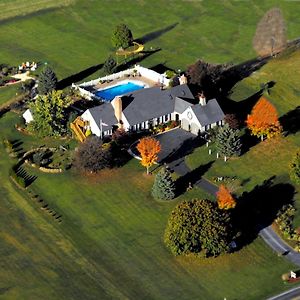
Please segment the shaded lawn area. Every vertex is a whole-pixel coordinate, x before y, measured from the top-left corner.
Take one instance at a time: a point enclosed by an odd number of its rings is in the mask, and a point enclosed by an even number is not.
[[[179,200],[205,196],[196,188],[174,201],[168,202],[155,202],[149,193],[153,182],[153,176],[144,176],[144,170],[136,160],[132,160],[121,169],[104,171],[97,176],[88,177],[75,174],[73,170],[59,175],[44,174],[29,167],[25,168],[38,178],[30,187],[36,192],[53,208],[62,215],[63,222],[59,224],[39,208],[33,201],[23,197],[25,193],[17,190],[8,179],[8,170],[12,162],[0,144],[0,179],[2,183],[0,210],[3,216],[0,220],[2,242],[0,251],[3,258],[1,266],[7,272],[0,272],[1,291],[5,299],[83,299],[121,299],[125,298],[136,299],[173,299],[177,297],[182,299],[219,299],[223,297],[243,299],[260,299],[285,289],[280,279],[280,275],[293,267],[282,258],[278,257],[259,239],[239,252],[214,259],[205,260],[188,257],[172,257],[163,244],[162,237],[169,213]],[[9,126],[3,127],[7,120],[11,124],[16,118],[11,112],[0,119],[0,123],[4,129],[0,132],[1,139],[5,136],[22,139],[24,147],[31,147],[27,140],[35,139],[27,136],[20,137],[18,132]]]
[[[148,58],[142,64],[146,66],[154,66],[161,63],[165,63],[170,67],[182,70],[199,58],[215,63],[232,62],[240,62],[256,56],[252,48],[252,41],[258,21],[268,9],[274,6],[280,7],[287,22],[287,31],[289,40],[299,36],[297,19],[300,8],[298,3],[285,1],[280,3],[274,0],[263,2],[251,1],[252,3],[240,1],[232,3],[228,1],[221,4],[211,1],[186,1],[176,0],[171,3],[166,0],[156,1],[155,5],[148,1],[139,1],[123,0],[121,4],[118,0],[108,1],[55,1],[49,0],[44,2],[44,7],[49,7],[66,3],[71,5],[57,9],[37,11],[30,0],[25,8],[36,12],[34,14],[12,19],[0,24],[2,34],[0,40],[2,46],[0,56],[0,61],[16,65],[25,60],[47,62],[54,68],[60,80],[87,68],[104,62],[112,51],[111,38],[112,30],[121,20],[129,26],[133,32],[135,38],[152,37],[146,44],[146,49],[161,47],[162,51]],[[3,7],[2,14],[15,13],[21,1],[5,0],[10,4]],[[20,9],[18,13],[23,14],[27,12]],[[171,24],[177,24],[173,29]]]

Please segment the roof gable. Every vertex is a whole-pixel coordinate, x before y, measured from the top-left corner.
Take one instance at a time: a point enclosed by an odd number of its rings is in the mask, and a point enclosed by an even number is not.
[[[192,109],[198,120],[202,126],[204,126],[218,122],[223,120],[225,116],[216,99],[212,99],[208,101],[206,105],[202,106],[203,105],[199,104],[192,106]]]
[[[102,121],[103,127],[110,127],[118,123],[114,113],[114,109],[111,103],[103,103],[103,104],[92,108],[88,110],[96,123],[99,127],[100,123],[100,119]],[[108,125],[103,125],[106,124]]]

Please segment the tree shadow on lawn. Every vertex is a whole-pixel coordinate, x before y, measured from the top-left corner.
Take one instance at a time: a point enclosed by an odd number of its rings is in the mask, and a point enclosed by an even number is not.
[[[175,72],[175,70],[171,68],[166,65],[166,61],[161,63],[160,63],[149,68],[152,70],[161,74],[165,73],[167,71],[171,71]]]
[[[249,131],[247,129],[246,132],[242,135],[240,139],[242,144],[242,148],[241,155],[243,155],[248,152],[251,148],[257,145],[261,142],[261,140],[255,136],[251,135]]]
[[[187,188],[191,185],[192,186],[198,182],[201,178],[210,168],[214,162],[215,161],[212,161],[208,163],[200,166],[184,175],[180,177],[175,181],[176,193],[176,197],[177,197],[186,192]]]
[[[180,146],[161,160],[160,163],[164,163],[169,164],[190,154],[194,151],[194,149],[199,147],[205,144],[205,140],[199,137],[194,137],[196,138],[191,137],[183,142]]]
[[[73,83],[75,83],[82,80],[87,77],[91,75],[102,68],[103,66],[103,64],[99,64],[90,67],[79,72],[63,79],[58,82],[57,85],[57,89],[61,90],[69,86]]]
[[[161,51],[161,48],[160,48],[149,51],[144,51],[139,53],[139,55],[134,58],[130,60],[129,61],[125,60],[116,67],[116,71],[114,72],[119,72],[127,69],[144,60],[145,59],[158,52]]]
[[[37,178],[37,176],[31,175],[30,175],[21,167],[19,167],[16,172],[18,176],[22,177],[23,179],[24,177],[26,187],[30,186]]]
[[[135,40],[136,42],[144,44],[153,40],[160,37],[162,35],[170,31],[176,27],[179,23],[177,22],[175,23],[174,23],[161,29],[148,33],[141,37]]]
[[[268,57],[262,57],[264,58],[258,57],[254,58],[233,66],[222,73],[221,78],[218,83],[218,87],[221,94],[225,95],[229,95],[228,94],[236,84],[245,78],[249,77],[252,73],[258,70],[266,64],[271,58],[271,56],[266,56]]]
[[[287,133],[287,135],[292,134],[296,134],[300,129],[300,105],[293,110],[290,111],[284,115],[279,118],[279,120],[283,128],[283,131]]]
[[[241,234],[236,241],[239,249],[246,245],[250,244],[258,235],[260,230],[272,224],[274,221],[278,212],[285,204],[292,203],[295,193],[295,189],[291,184],[285,183],[280,183],[274,184],[275,176],[263,181],[263,184],[255,186],[253,190],[249,192],[244,192],[238,200],[235,208],[232,213],[233,227],[238,229]]]

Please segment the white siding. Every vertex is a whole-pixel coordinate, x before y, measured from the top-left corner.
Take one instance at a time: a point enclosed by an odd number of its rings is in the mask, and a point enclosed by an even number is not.
[[[81,116],[83,120],[88,121],[89,121],[90,126],[91,130],[91,132],[97,136],[101,137],[100,136],[100,129],[98,124],[96,123],[89,110],[87,110],[81,115],[83,116]]]

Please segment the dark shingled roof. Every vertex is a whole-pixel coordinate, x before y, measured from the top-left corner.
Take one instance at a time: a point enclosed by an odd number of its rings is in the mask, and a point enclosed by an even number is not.
[[[198,119],[201,125],[204,126],[223,120],[225,116],[216,99],[212,99],[207,102],[207,104],[203,106],[200,104],[195,105],[191,107],[193,111]]]
[[[130,125],[133,125],[174,112],[175,105],[180,108],[183,109],[187,102],[179,98],[193,100],[194,98],[190,90],[186,84],[174,87],[170,89],[162,90],[158,87],[154,87],[140,90],[127,94],[122,97],[122,104],[123,112]],[[190,102],[189,106],[193,105]],[[181,100],[183,102],[179,104]]]
[[[182,113],[189,107],[192,105],[191,103],[184,100],[178,97],[176,97],[175,100],[174,111],[181,114]]]
[[[103,125],[102,125],[104,130],[109,129],[111,129],[111,126],[115,125],[119,122],[118,121],[115,116],[113,107],[112,107],[111,103],[103,103],[103,104],[90,109],[89,110],[93,118],[99,127],[100,118],[102,121],[102,123],[104,123],[108,125],[109,126]]]

